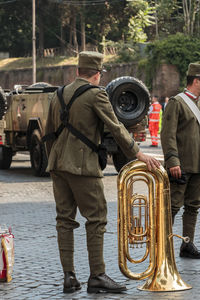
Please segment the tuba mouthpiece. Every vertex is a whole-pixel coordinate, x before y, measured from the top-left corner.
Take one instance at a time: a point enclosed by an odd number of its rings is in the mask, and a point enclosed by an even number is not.
[[[187,236],[185,237],[183,237],[183,241],[186,243],[189,243],[190,242],[190,238]]]

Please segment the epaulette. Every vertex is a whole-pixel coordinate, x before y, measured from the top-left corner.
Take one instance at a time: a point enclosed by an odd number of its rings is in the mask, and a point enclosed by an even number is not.
[[[103,86],[99,86],[99,89],[105,91],[105,87]]]

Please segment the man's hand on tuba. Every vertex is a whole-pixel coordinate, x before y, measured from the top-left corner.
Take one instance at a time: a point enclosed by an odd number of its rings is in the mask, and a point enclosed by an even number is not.
[[[147,165],[148,170],[151,171],[153,169],[159,168],[160,164],[160,162],[158,160],[151,156],[144,154],[140,151],[136,154],[137,159],[146,163]]]

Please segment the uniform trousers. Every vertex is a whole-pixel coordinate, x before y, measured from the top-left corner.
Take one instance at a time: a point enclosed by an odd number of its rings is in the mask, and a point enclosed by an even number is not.
[[[104,194],[104,190],[102,180],[101,178],[76,175],[63,171],[51,171],[51,175],[53,182],[53,188],[57,214],[56,221],[56,225],[61,264],[64,272],[70,271],[74,271],[74,239],[73,230],[81,225],[75,220],[78,207],[81,215],[86,218],[85,229],[86,229],[87,245],[89,263],[91,275],[98,275],[105,272],[105,267],[103,255],[103,244],[105,228],[107,221],[107,206]],[[76,247],[82,247],[79,243]]]
[[[174,219],[176,215],[182,206],[184,208],[183,217],[182,215],[183,229],[183,236],[189,236],[191,242],[192,241],[193,243],[194,238],[196,222],[197,220],[198,210],[200,206],[200,174],[192,173],[188,174],[186,174],[186,184],[182,185],[174,183],[170,183],[171,197],[172,218],[172,222],[174,223]]]
[[[152,145],[153,145],[157,146],[158,144],[158,140],[159,124],[159,120],[156,122],[149,122],[149,133],[150,131]]]

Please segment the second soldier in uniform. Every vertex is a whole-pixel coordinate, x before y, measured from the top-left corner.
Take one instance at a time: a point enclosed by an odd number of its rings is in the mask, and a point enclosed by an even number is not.
[[[176,215],[182,206],[184,210],[182,218],[183,230],[183,236],[189,236],[190,240],[188,244],[183,242],[180,249],[180,256],[195,259],[200,259],[200,253],[193,243],[194,239],[197,216],[200,205],[200,126],[195,115],[191,110],[187,103],[191,101],[196,108],[199,115],[198,109],[200,106],[200,102],[199,98],[200,94],[200,63],[190,63],[187,74],[187,87],[184,92],[173,97],[171,97],[164,112],[161,135],[161,140],[165,161],[166,168],[168,169],[171,180],[170,188],[171,192],[172,219],[173,223]]]

